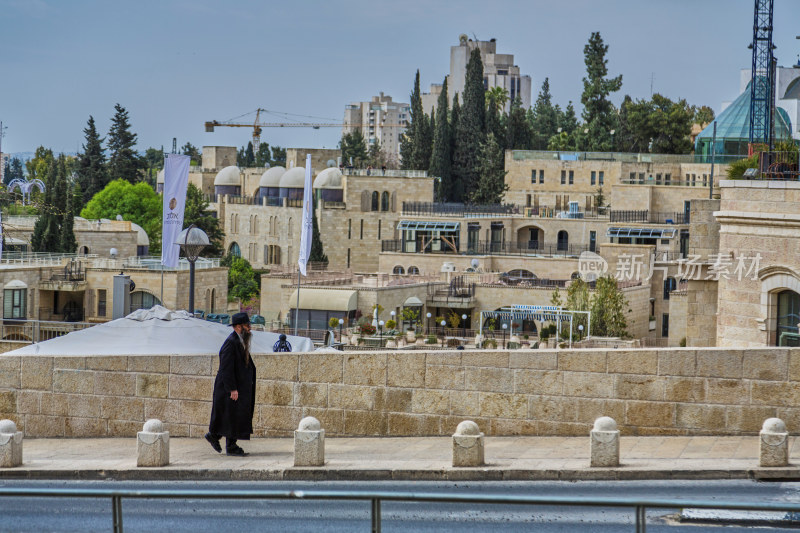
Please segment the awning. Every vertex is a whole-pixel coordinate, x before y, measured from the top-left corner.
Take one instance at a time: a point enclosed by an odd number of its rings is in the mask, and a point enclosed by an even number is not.
[[[405,300],[403,307],[411,307],[422,306],[423,302],[418,298],[414,296],[412,296]]]
[[[351,290],[310,288],[301,288],[299,308],[309,310],[344,311],[351,311],[357,309],[357,291]],[[297,289],[290,295],[289,306],[294,310],[297,305]]]
[[[620,227],[610,227],[607,232],[607,237],[612,237],[625,238],[629,237],[634,238],[657,239],[670,239],[675,237],[677,230],[666,228],[642,228]]]
[[[458,231],[460,228],[460,223],[456,222],[418,221],[401,221],[396,228],[399,230],[430,231]]]

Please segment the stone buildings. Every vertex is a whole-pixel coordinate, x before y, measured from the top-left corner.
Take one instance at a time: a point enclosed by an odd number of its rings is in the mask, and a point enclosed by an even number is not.
[[[380,92],[379,96],[372,97],[371,101],[350,103],[345,108],[342,135],[360,130],[364,137],[368,147],[379,142],[386,154],[398,163],[400,159],[400,136],[404,133],[410,118],[410,104],[391,101],[392,97]]]

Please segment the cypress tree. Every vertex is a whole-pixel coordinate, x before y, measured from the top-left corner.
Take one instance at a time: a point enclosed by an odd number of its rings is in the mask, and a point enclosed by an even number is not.
[[[40,171],[37,177],[45,183],[44,203],[40,207],[40,213],[35,223],[31,241],[31,245],[34,252],[57,252],[59,248],[59,238],[60,228],[56,211],[53,201],[55,196],[55,185],[58,165],[50,151],[50,157],[45,166],[37,165]]]
[[[503,196],[508,187],[504,181],[506,172],[504,168],[504,151],[495,138],[493,133],[489,133],[481,147],[479,155],[479,168],[480,178],[475,189],[470,193],[469,200],[477,204],[497,204],[502,202]]]
[[[106,186],[109,180],[106,165],[105,151],[102,145],[103,139],[99,137],[93,116],[89,116],[87,126],[84,130],[85,140],[82,153],[78,155],[78,163],[76,171],[76,178],[87,202],[98,192]]]
[[[552,103],[552,98],[549,87],[549,78],[545,78],[536,102],[533,108],[533,133],[533,149],[540,150],[546,149],[549,139],[557,133],[557,112]]]
[[[486,102],[487,106],[486,117],[486,133],[493,133],[497,142],[501,147],[505,148],[506,140],[506,122],[503,115],[504,104],[507,99],[507,91],[499,87],[496,87],[486,92]]]
[[[612,149],[612,137],[610,131],[617,128],[617,117],[613,103],[608,98],[611,93],[620,90],[622,83],[622,75],[612,78],[606,78],[608,72],[606,54],[608,50],[599,32],[593,32],[584,48],[585,63],[587,70],[587,76],[582,79],[584,88],[581,99],[584,108],[582,116],[588,134],[580,134],[581,146],[584,150],[595,151],[608,151]]]
[[[453,99],[452,108],[450,116],[450,124],[449,133],[451,141],[451,145],[450,152],[451,156],[450,173],[450,185],[448,188],[449,193],[446,199],[449,201],[456,201],[457,198],[462,199],[464,195],[464,190],[463,183],[457,180],[453,172],[453,154],[455,153],[456,139],[455,133],[460,120],[461,113],[458,93],[455,93]]]
[[[505,147],[510,150],[527,150],[532,149],[532,134],[528,120],[526,118],[526,113],[522,106],[521,98],[517,97],[512,102],[508,117],[506,132],[506,138]]]
[[[109,179],[124,179],[133,184],[139,181],[139,170],[145,167],[134,149],[137,139],[137,135],[130,131],[130,126],[128,113],[121,105],[115,104],[115,111],[108,137],[108,146],[109,152],[108,169]]]
[[[66,195],[66,209],[62,216],[59,240],[60,244],[59,248],[62,253],[75,253],[77,250],[77,242],[74,233],[74,201],[76,197],[74,193],[74,189],[80,186],[77,185],[69,189]]]
[[[437,198],[441,201],[445,201],[450,198],[452,191],[451,158],[452,143],[450,126],[448,119],[447,78],[445,78],[437,103],[436,119],[430,168],[429,174],[440,179],[438,185]]]
[[[316,215],[314,207],[315,202],[312,202],[312,234],[311,249],[309,255],[309,262],[324,263],[327,267],[328,259],[324,253],[322,244]]]
[[[471,196],[478,186],[479,177],[479,153],[485,137],[485,102],[483,80],[483,67],[479,49],[473,49],[467,64],[462,108],[455,132],[456,142],[453,160],[453,173],[456,181],[461,183],[464,193],[453,199],[457,201],[463,201]]]
[[[414,87],[411,96],[411,103],[410,108],[411,122],[408,129],[412,132],[410,137],[411,147],[411,157],[407,167],[403,168],[418,170],[428,170],[430,163],[432,136],[431,126],[429,117],[425,114],[422,104],[420,88],[420,79],[419,70],[416,71]]]

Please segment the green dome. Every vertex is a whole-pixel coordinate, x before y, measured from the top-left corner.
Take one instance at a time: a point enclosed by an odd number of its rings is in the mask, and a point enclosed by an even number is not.
[[[750,82],[747,87],[715,120],[717,126],[715,154],[720,155],[748,155],[750,117]],[[791,122],[789,116],[785,110],[776,106],[775,123],[775,140],[791,139]],[[712,121],[697,137],[695,141],[695,155],[710,155],[713,135],[714,123]]]

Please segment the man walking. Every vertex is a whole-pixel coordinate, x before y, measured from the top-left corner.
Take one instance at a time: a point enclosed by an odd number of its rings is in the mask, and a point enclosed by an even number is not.
[[[214,384],[212,409],[208,433],[204,436],[216,452],[221,453],[220,438],[226,436],[226,454],[230,456],[244,456],[248,455],[237,443],[238,439],[249,440],[252,429],[255,399],[256,371],[250,355],[250,345],[251,337],[249,316],[244,311],[233,315],[231,324],[234,330],[225,340],[219,352],[219,367]]]

